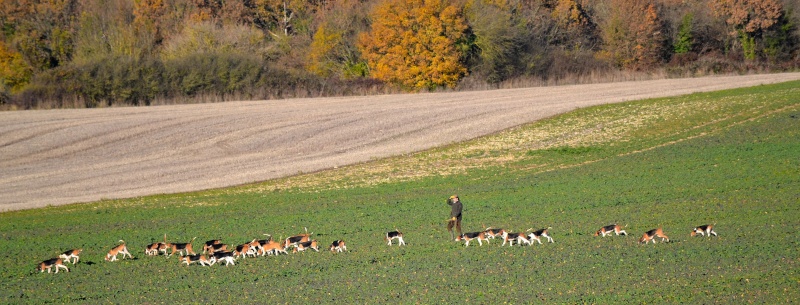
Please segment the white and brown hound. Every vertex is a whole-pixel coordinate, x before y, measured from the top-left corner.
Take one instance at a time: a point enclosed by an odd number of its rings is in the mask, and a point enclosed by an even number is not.
[[[226,262],[225,266],[231,265],[235,265],[235,258],[232,252],[224,251],[220,251],[218,252],[214,252],[210,258],[209,259],[212,265],[217,262]]]
[[[259,241],[260,249],[260,256],[267,255],[277,255],[281,253],[288,254],[287,250],[285,248],[281,242],[274,241],[270,238],[264,242]]]
[[[74,249],[66,251],[59,255],[59,259],[60,258],[64,261],[72,263],[73,265],[77,263],[79,260],[79,256],[83,249]]]
[[[220,250],[222,244],[221,240],[217,239],[213,240],[210,240],[205,242],[203,248],[203,253],[212,253],[218,250]]]
[[[166,255],[166,253],[168,246],[167,244],[160,242],[156,242],[158,243],[153,243],[146,246],[145,250],[145,254],[150,256],[159,255],[159,251],[160,252]]]
[[[333,243],[329,246],[329,250],[334,253],[340,253],[347,250],[347,248],[344,240],[336,240],[332,242]]]
[[[550,227],[547,228],[538,230],[530,233],[528,236],[532,243],[534,240],[540,244],[542,244],[541,239],[541,237],[545,237],[548,241],[548,242],[552,243],[554,242],[552,238],[548,235],[548,230],[552,228]],[[532,228],[528,230],[529,231],[533,230],[532,229]]]
[[[460,236],[456,237],[456,241],[459,241],[464,240],[465,242],[465,246],[469,247],[469,244],[472,240],[477,239],[479,243],[479,246],[482,246],[482,241],[487,241],[485,242],[489,243],[489,239],[486,236],[486,235],[485,231],[481,231],[479,232],[472,232],[461,234]]]
[[[58,273],[60,268],[62,268],[66,270],[66,272],[70,272],[69,271],[68,267],[64,264],[62,258],[53,258],[51,259],[45,260],[38,264],[36,270],[42,272],[46,269],[48,273],[51,273],[51,269],[55,267],[55,273]]]
[[[198,263],[202,266],[211,266],[212,262],[205,255],[201,254],[202,255],[192,255],[180,256],[181,263],[183,263],[187,264],[187,266],[191,265],[193,263]]]
[[[699,234],[702,236],[706,236],[710,237],[711,235],[718,236],[716,232],[712,228],[716,225],[714,224],[710,224],[708,225],[702,225],[694,228],[690,234],[693,237]]]
[[[392,240],[396,239],[399,241],[398,245],[400,246],[405,245],[405,243],[403,237],[403,233],[397,230],[389,232],[387,232],[384,238],[384,239],[390,247],[392,244]]]
[[[258,241],[254,240],[252,242],[248,242],[237,246],[233,252],[234,257],[240,257],[244,258],[247,256],[256,257],[257,253],[256,255],[257,249],[251,244]]]
[[[193,250],[192,246],[192,242],[197,238],[195,236],[190,242],[184,243],[172,243],[168,244],[168,248],[169,248],[173,251],[167,256],[170,257],[176,253],[180,253],[180,255],[196,255],[196,254]]]
[[[317,240],[310,240],[312,241],[302,242],[297,244],[293,249],[293,253],[301,252],[306,250],[307,249],[311,249],[317,252],[319,252],[319,248]]]
[[[661,228],[656,228],[658,229],[653,229],[646,232],[643,235],[639,240],[639,244],[643,244],[642,243],[646,244],[651,241],[655,244],[656,242],[654,238],[655,237],[660,237],[662,240],[662,242],[667,241],[665,242],[669,242],[669,238],[664,234]]]
[[[617,236],[622,235],[626,235],[627,237],[627,232],[621,228],[618,224],[611,224],[613,225],[608,225],[600,228],[599,230],[595,232],[594,236],[600,236],[604,237],[613,233],[615,233]]]
[[[119,254],[123,254],[122,259],[125,259],[126,254],[129,258],[133,259],[132,258],[132,256],[128,250],[124,241],[125,240],[119,240],[121,244],[111,249],[107,254],[105,258],[106,261],[116,261],[117,259],[117,255]]]
[[[497,237],[502,237],[505,230],[501,228],[497,228],[487,227],[484,224],[485,229],[484,232],[486,237],[489,238],[494,239]]]
[[[312,232],[313,233],[308,233],[307,227],[303,227],[306,233],[288,237],[284,240],[283,248],[288,248],[291,246],[295,246],[299,243],[306,242],[310,241],[310,235],[315,234]]]
[[[519,233],[512,233],[505,231],[503,233],[503,244],[500,246],[504,246],[507,243],[509,243],[509,246],[513,246],[514,242],[518,242],[516,243],[521,246],[523,243],[529,245],[531,245],[531,241],[523,234]]]
[[[213,254],[214,253],[219,252],[223,252],[228,251],[228,246],[227,244],[223,244],[219,243],[221,244],[214,244],[206,246],[204,246],[204,250],[203,253]]]
[[[145,254],[151,256],[157,255],[160,253],[159,252],[165,255],[167,255],[167,250],[170,246],[167,242],[166,238],[166,234],[164,234],[164,243],[160,242],[149,244],[145,249]]]

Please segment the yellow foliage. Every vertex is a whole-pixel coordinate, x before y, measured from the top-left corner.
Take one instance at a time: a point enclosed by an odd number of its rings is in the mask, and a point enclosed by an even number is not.
[[[342,33],[340,31],[330,30],[327,26],[323,25],[315,32],[310,48],[311,48],[309,55],[307,69],[310,72],[320,76],[326,77],[330,75],[336,67],[334,59],[329,57],[335,56],[332,53],[341,45],[343,37]]]
[[[456,44],[462,39],[467,28],[466,22],[459,8],[445,1],[435,0],[390,0],[376,8],[372,15],[373,23],[370,31],[361,35],[359,39],[359,48],[371,71],[371,75],[377,79],[399,84],[415,90],[426,88],[430,89],[442,86],[455,87],[457,83],[468,72],[461,60],[462,55]]]
[[[267,41],[264,33],[256,29],[240,25],[231,25],[220,27],[212,22],[203,22],[199,23],[189,23],[180,34],[169,40],[165,43],[161,53],[162,59],[167,60],[180,58],[199,53],[235,53],[262,56],[266,53],[267,49],[266,44]]]
[[[562,27],[571,30],[574,28],[581,28],[588,25],[588,18],[579,6],[579,4],[573,0],[559,0],[551,13],[552,18]]]
[[[8,49],[4,43],[0,40],[0,81],[4,87],[9,88],[12,93],[17,91],[29,82],[34,70],[27,64],[20,53]]]

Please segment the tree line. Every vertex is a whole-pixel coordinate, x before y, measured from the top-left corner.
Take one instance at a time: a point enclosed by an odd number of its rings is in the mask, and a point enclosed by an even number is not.
[[[451,90],[501,87],[527,80],[551,82],[578,81],[590,74],[602,80],[603,75],[647,73],[669,76],[685,76],[754,71],[782,71],[796,69],[800,61],[796,8],[800,7],[799,0],[454,0],[0,0],[0,105],[9,108],[91,107],[294,97],[346,95],[428,90]]]

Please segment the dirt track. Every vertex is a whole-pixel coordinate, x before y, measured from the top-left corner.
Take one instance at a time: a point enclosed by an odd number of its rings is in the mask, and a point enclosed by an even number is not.
[[[647,81],[473,92],[268,101],[233,102],[212,104],[125,108],[0,112],[0,210],[16,210],[97,200],[189,191],[236,185],[340,166],[420,150],[473,138],[582,107],[633,100],[764,84],[800,79],[799,73]]]

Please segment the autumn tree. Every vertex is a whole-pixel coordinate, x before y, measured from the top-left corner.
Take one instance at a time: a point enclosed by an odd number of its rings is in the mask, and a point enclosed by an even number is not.
[[[41,71],[61,65],[71,60],[74,48],[74,18],[77,12],[77,0],[3,0],[0,4],[0,22],[2,22],[3,36],[8,46],[20,54],[30,67],[37,71]]]
[[[217,21],[222,9],[223,5],[223,0],[190,0],[194,10],[190,16],[190,20],[196,22],[210,22]]]
[[[259,28],[275,37],[288,36],[297,32],[302,33],[308,33],[310,29],[310,25],[315,12],[323,6],[325,1],[311,0],[253,0],[253,23]]]
[[[366,76],[368,69],[365,62],[361,58],[355,43],[359,32],[367,30],[369,26],[363,2],[358,0],[344,0],[340,1],[333,1],[328,5],[319,10],[316,15],[317,24],[310,47],[306,68],[310,72],[323,77],[332,77],[349,78]]]
[[[518,74],[521,60],[525,45],[530,41],[528,37],[529,33],[526,28],[524,20],[516,13],[521,8],[505,1],[479,0],[471,0],[466,3],[465,11],[474,42],[468,59],[475,73],[484,76],[489,83],[498,83]]]
[[[378,6],[372,14],[373,23],[369,32],[362,34],[359,39],[359,49],[369,65],[372,77],[385,81],[398,84],[411,89],[432,89],[443,86],[454,88],[459,80],[468,73],[462,59],[467,46],[464,40],[467,25],[460,8],[441,0],[390,0]]]
[[[597,55],[620,67],[634,69],[644,69],[651,68],[663,60],[665,39],[662,33],[663,26],[661,22],[655,5],[652,1],[644,0],[611,0],[610,5],[610,14],[601,28],[601,34],[603,41],[602,50]]]
[[[594,33],[596,26],[585,8],[578,2],[574,0],[556,0],[552,9],[551,16],[560,30],[563,31],[563,41],[568,42],[571,48],[591,48],[595,35]]]
[[[164,0],[134,0],[133,13],[134,17],[133,22],[134,31],[137,37],[142,40],[147,42],[143,46],[151,48],[162,43],[164,35],[162,20],[166,9]]]
[[[134,21],[134,2],[128,1],[80,0],[82,11],[77,20],[75,61],[81,63],[106,60],[110,57],[116,57],[120,56],[138,58],[146,54],[152,49],[152,41],[142,41],[137,34],[137,29],[132,25]]]
[[[341,49],[344,43],[343,32],[329,27],[323,24],[319,27],[315,33],[311,44],[307,69],[314,74],[324,77],[328,77],[340,70],[338,66],[341,61],[340,56],[336,51]]]
[[[30,66],[27,64],[19,53],[11,50],[0,40],[0,86],[7,88],[12,93],[20,89],[29,82],[33,72]]]
[[[757,54],[758,44],[765,32],[770,31],[774,25],[778,23],[783,14],[783,8],[781,2],[777,0],[713,0],[709,4],[717,16],[724,19],[730,30],[729,35],[738,38],[739,43],[745,58],[749,60],[755,59]]]

